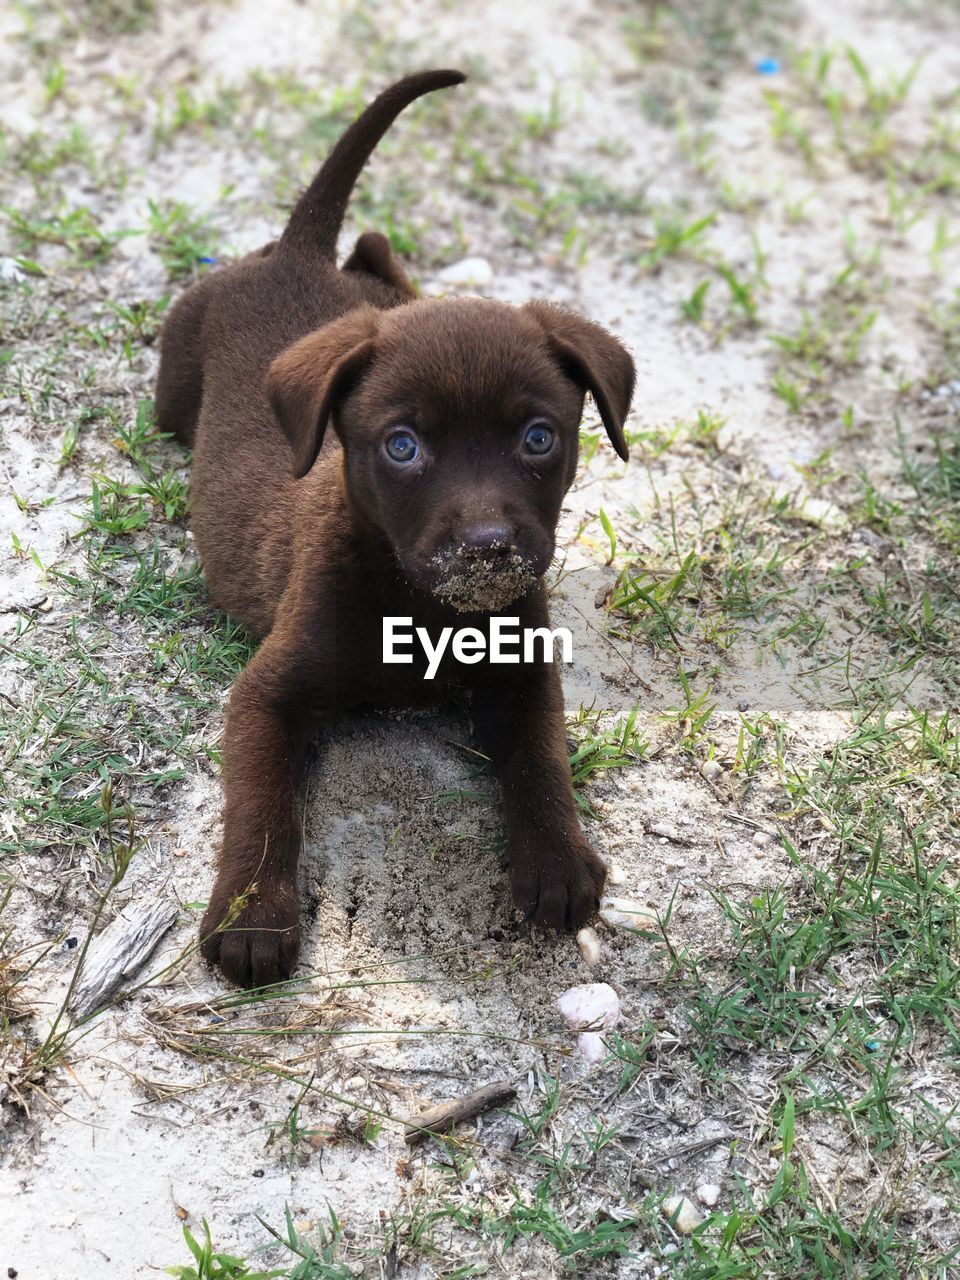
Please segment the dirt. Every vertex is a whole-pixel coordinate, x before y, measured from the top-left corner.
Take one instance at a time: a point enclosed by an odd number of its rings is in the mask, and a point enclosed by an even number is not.
[[[303,970],[317,975],[281,1015],[210,1005],[224,987],[191,955],[149,989],[96,1021],[0,1147],[0,1261],[25,1277],[133,1277],[185,1260],[181,1224],[215,1223],[215,1238],[239,1253],[264,1241],[258,1217],[278,1227],[288,1205],[295,1219],[323,1223],[330,1205],[359,1253],[438,1176],[426,1153],[408,1159],[401,1126],[389,1121],[357,1141],[358,1105],[397,1118],[496,1078],[516,1081],[523,1105],[538,1107],[545,1073],[558,1073],[584,1115],[604,1101],[555,1004],[572,984],[607,981],[622,999],[624,1029],[663,1015],[664,949],[652,940],[601,930],[602,961],[588,969],[573,939],[533,934],[515,917],[499,855],[498,797],[471,757],[467,718],[451,713],[351,718],[319,742],[305,801]],[[784,798],[762,782],[744,797],[730,777],[742,709],[789,722],[791,751],[809,755],[845,734],[850,722],[839,702],[797,688],[798,660],[734,647],[716,689],[716,772],[675,747],[676,732],[660,713],[678,700],[673,656],[607,633],[596,601],[614,584],[597,518],[602,507],[640,558],[666,535],[669,503],[688,504],[704,468],[697,448],[673,450],[624,470],[604,441],[575,484],[563,512],[552,624],[574,631],[574,663],[564,674],[567,702],[626,715],[639,699],[648,759],[593,783],[588,836],[617,869],[616,894],[672,913],[671,941],[720,954],[730,944],[711,890],[742,896],[790,878],[789,856],[776,837]],[[74,119],[98,139],[109,74],[139,77],[139,94],[187,82],[195,92],[245,80],[250,71],[291,72],[302,82],[379,84],[407,65],[483,65],[469,93],[491,110],[545,111],[556,88],[565,107],[557,143],[569,161],[665,204],[702,210],[697,170],[682,161],[677,129],[643,112],[642,97],[670,67],[639,67],[621,32],[634,9],[596,0],[377,5],[377,65],[365,68],[362,44],[344,35],[341,5],[243,0],[230,6],[165,5],[146,30],[116,37],[87,31],[63,45]],[[735,325],[727,335],[679,323],[677,305],[704,275],[692,260],[641,275],[618,254],[619,218],[582,263],[517,243],[500,211],[443,191],[444,136],[430,142],[421,286],[441,292],[439,239],[459,217],[465,239],[458,256],[483,255],[494,267],[488,295],[513,303],[536,297],[575,307],[620,335],[634,354],[640,375],[630,430],[647,433],[692,420],[703,406],[724,420],[712,482],[728,493],[744,482],[809,505],[811,528],[829,525],[840,549],[863,552],[858,530],[806,483],[803,471],[829,445],[875,477],[892,474],[899,385],[928,376],[936,348],[917,301],[949,296],[960,280],[955,249],[937,276],[928,269],[929,225],[903,235],[885,255],[886,301],[857,365],[820,416],[796,421],[770,389],[770,347],[753,330]],[[726,174],[740,205],[756,202],[766,256],[765,329],[794,328],[799,303],[844,267],[844,226],[866,239],[884,214],[882,180],[828,159],[814,180],[772,138],[754,62],[761,44],[730,58],[716,83],[684,65],[690,86],[688,136],[709,131],[714,173]],[[172,195],[216,214],[232,251],[252,249],[279,226],[271,159],[189,134],[154,152],[147,105],[120,145],[127,180],[77,192],[113,226],[144,225],[146,199]],[[158,973],[190,944],[211,882],[221,821],[217,769],[199,752],[194,770],[158,800],[146,823],[147,839],[112,906],[162,893],[184,903],[178,925],[148,967]],[[913,119],[960,71],[960,50],[942,13],[854,0],[828,7],[798,4],[788,34],[798,49],[852,42],[871,66],[901,73],[924,57],[905,115]],[[4,495],[4,521],[49,567],[76,564],[76,509],[90,488],[84,468],[57,465],[58,432],[37,430],[19,402],[2,402],[6,489],[54,500],[26,511]],[[665,1084],[637,1157],[653,1165],[679,1147],[731,1133],[747,1144],[762,1107],[695,1097],[679,1079]],[[170,288],[157,255],[141,237],[128,240],[84,287],[97,297],[157,296]],[[82,938],[92,911],[89,863],[58,871],[81,879],[64,900],[73,914],[45,913],[43,886],[24,873],[20,927],[25,940],[59,933]],[[43,85],[27,46],[9,39],[0,53],[10,131],[44,129]],[[0,577],[4,628],[26,604],[65,608],[48,575],[4,546]],[[500,1111],[479,1122],[489,1204],[504,1203],[519,1121]],[[45,956],[28,984],[38,1027],[60,1005],[77,953],[63,942]],[[724,1182],[731,1168],[729,1142],[718,1142],[663,1176],[660,1191]],[[276,1132],[300,1093],[293,1076],[327,1092],[307,1102],[300,1122],[314,1131],[292,1160]],[[741,220],[722,207],[710,235],[718,249],[743,266],[752,258]],[[130,401],[151,391],[154,350],[113,375]],[[506,1274],[557,1274],[540,1246],[518,1246]],[[943,404],[912,400],[901,420],[908,439],[920,439]],[[228,1036],[239,1025],[313,1028],[302,1040]],[[833,407],[849,405],[875,429],[843,437]],[[108,445],[108,428],[92,427],[86,466]],[[402,1274],[444,1275],[444,1258],[420,1261]],[[118,634],[115,669],[137,662]],[[301,181],[318,157],[289,158]],[[807,201],[796,225],[782,211],[795,200]],[[42,265],[57,259],[53,245],[36,253]],[[648,526],[629,515],[656,511]]]

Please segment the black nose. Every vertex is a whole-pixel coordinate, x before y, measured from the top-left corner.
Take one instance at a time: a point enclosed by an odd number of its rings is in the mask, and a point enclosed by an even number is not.
[[[513,530],[507,524],[492,522],[472,526],[465,530],[462,539],[463,548],[468,554],[480,556],[505,555],[512,550]]]

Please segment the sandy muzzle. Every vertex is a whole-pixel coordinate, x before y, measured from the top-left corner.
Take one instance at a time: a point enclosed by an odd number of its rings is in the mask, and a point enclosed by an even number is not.
[[[460,546],[455,551],[436,555],[432,561],[437,568],[437,577],[433,589],[433,595],[460,612],[489,612],[501,610],[525,594],[535,583],[539,577],[533,565],[518,553],[513,552],[495,557],[479,556]]]

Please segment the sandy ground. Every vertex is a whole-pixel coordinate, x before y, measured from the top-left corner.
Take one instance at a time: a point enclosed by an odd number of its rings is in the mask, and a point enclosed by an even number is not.
[[[619,530],[619,553],[654,557],[669,538],[671,503],[688,516],[705,492],[786,494],[814,531],[828,526],[845,555],[871,550],[834,495],[809,484],[804,471],[830,446],[848,471],[894,476],[894,408],[909,441],[951,410],[951,392],[900,399],[937,361],[936,335],[921,321],[921,303],[949,298],[960,280],[956,247],[928,265],[933,214],[901,234],[887,233],[883,178],[826,155],[815,177],[772,137],[761,93],[778,79],[753,70],[769,48],[763,16],[715,76],[681,64],[688,117],[683,127],[643,106],[644,95],[672,92],[671,64],[642,64],[623,33],[635,9],[598,0],[386,3],[372,9],[377,55],[346,25],[343,6],[243,0],[230,6],[167,4],[147,29],[115,37],[80,31],[57,47],[72,97],[44,105],[41,60],[23,40],[9,38],[1,53],[7,127],[15,137],[69,118],[103,141],[125,173],[122,190],[77,177],[75,193],[112,227],[144,225],[147,200],[171,196],[216,215],[224,250],[241,252],[264,240],[279,224],[276,182],[305,179],[318,154],[276,156],[187,130],[166,148],[155,148],[148,122],[157,89],[187,84],[198,94],[289,71],[303,84],[372,86],[413,65],[465,65],[482,69],[458,99],[435,107],[415,213],[424,228],[413,266],[426,293],[447,289],[443,261],[481,254],[493,266],[486,294],[520,303],[531,296],[571,305],[610,327],[633,352],[640,374],[631,430],[644,434],[694,421],[699,408],[721,419],[718,456],[689,441],[624,471],[605,444],[583,469],[562,515],[563,568],[555,593],[554,620],[575,630],[575,662],[566,677],[568,710],[591,704],[621,716],[640,702],[639,727],[652,746],[644,762],[611,773],[590,788],[594,845],[616,866],[616,893],[662,910],[673,900],[671,937],[720,953],[728,938],[710,889],[745,897],[790,877],[786,850],[756,831],[777,831],[786,808],[772,778],[744,790],[731,777],[741,711],[765,712],[788,725],[788,753],[806,759],[842,735],[851,721],[827,672],[819,689],[795,681],[801,658],[760,651],[746,641],[727,652],[720,671],[691,653],[687,669],[712,684],[711,750],[677,750],[676,727],[661,717],[678,699],[675,654],[608,633],[596,601],[611,587],[601,507]],[[279,1227],[288,1205],[296,1220],[320,1224],[330,1205],[343,1223],[362,1274],[394,1274],[379,1243],[438,1176],[429,1156],[405,1157],[401,1128],[392,1122],[356,1141],[357,1104],[397,1117],[491,1079],[516,1081],[524,1106],[537,1107],[550,1073],[570,1088],[570,1124],[602,1109],[603,1078],[571,1049],[555,998],[573,983],[605,980],[619,993],[622,1029],[658,1018],[668,1042],[681,1023],[675,1003],[664,1009],[663,948],[601,927],[602,961],[588,970],[573,940],[532,935],[515,919],[497,857],[496,793],[471,765],[462,716],[385,716],[347,722],[320,744],[305,801],[303,970],[316,974],[294,1007],[210,1009],[222,986],[194,957],[103,1015],[33,1098],[30,1119],[9,1110],[0,1150],[0,1263],[27,1279],[147,1275],[183,1260],[182,1221],[240,1252],[265,1239],[258,1217]],[[712,246],[747,272],[754,258],[743,209],[753,210],[765,257],[763,333],[795,329],[799,311],[846,263],[845,234],[867,246],[885,234],[882,313],[865,338],[858,364],[840,376],[818,411],[794,417],[771,390],[771,342],[722,306],[723,282],[712,285],[706,326],[682,324],[678,309],[704,271],[690,256],[639,273],[629,258],[631,214],[582,213],[585,258],[522,244],[504,210],[444,189],[446,113],[548,112],[553,93],[561,104],[561,126],[527,161],[548,174],[578,166],[690,218],[717,206]],[[647,1099],[635,1097],[640,1162],[660,1168],[658,1190],[725,1182],[763,1124],[763,1055],[752,1064],[758,1089],[705,1098],[665,1066]],[[58,465],[63,419],[30,420],[14,396],[1,402],[6,488],[52,504],[24,510],[4,494],[4,521],[44,564],[65,570],[80,563],[75,513],[110,449],[109,427],[93,423],[72,467]],[[900,74],[925,59],[903,113],[905,132],[946,85],[957,85],[960,50],[954,13],[861,2],[793,8],[777,52],[851,43],[874,69]],[[192,904],[208,893],[220,828],[217,770],[199,750],[186,777],[153,794],[140,814],[145,843],[109,909],[157,895]],[[23,940],[83,937],[97,879],[91,854],[16,859],[18,924]],[[88,275],[63,280],[64,297],[152,298],[170,290],[162,262],[142,236]],[[7,555],[0,572],[4,625],[10,635],[16,609],[50,597],[40,632],[74,608],[30,557]],[[515,1117],[500,1112],[485,1119],[474,1191],[496,1204],[514,1178]],[[42,959],[28,984],[36,1021],[59,1007],[76,954],[58,942]],[[108,379],[126,409],[151,390],[156,351],[147,347]],[[315,1133],[292,1159],[270,1126],[281,1125],[309,1077],[314,1088],[299,1122]],[[187,904],[147,971],[159,972],[190,944],[199,914]],[[560,1274],[560,1266],[539,1243],[509,1254],[503,1274]],[[375,181],[399,173],[420,145],[416,131],[383,154]],[[116,138],[116,79],[138,76],[132,123]],[[405,1263],[402,1274],[444,1275],[450,1259],[480,1259],[451,1241],[448,1256]],[[224,1024],[314,1031],[296,1040],[219,1035]],[[109,671],[138,661],[123,626],[104,661]],[[618,1275],[654,1275],[641,1238]],[[215,745],[228,687],[196,734]],[[937,705],[937,686],[920,674],[912,698]],[[873,429],[845,434],[838,424],[842,408]],[[26,199],[25,178],[12,178],[6,204]],[[54,272],[54,244],[30,255]],[[721,1137],[677,1165],[673,1153]],[[75,887],[54,893],[50,877],[72,875]],[[21,23],[9,10],[2,22],[10,37]]]

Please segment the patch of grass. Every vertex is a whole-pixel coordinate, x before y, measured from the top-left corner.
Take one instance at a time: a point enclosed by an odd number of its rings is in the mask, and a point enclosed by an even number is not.
[[[0,983],[0,1065],[11,1077],[16,1069],[14,1059],[16,1051],[13,1027],[31,1016],[27,987],[30,977],[46,950],[44,946],[21,946],[15,936],[16,925],[13,919],[14,912],[11,902],[16,882],[10,879],[4,883],[0,880]]]
[[[605,712],[592,707],[588,708],[581,706],[576,716],[568,719],[568,727],[575,737],[576,743],[570,754],[575,798],[580,809],[591,817],[597,816],[582,790],[591,780],[612,769],[622,769],[642,761],[648,750],[648,745],[635,726],[639,710],[636,706],[629,714],[607,729],[600,726]]]
[[[52,580],[80,607],[40,633],[34,618],[23,617],[4,647],[8,659],[29,683],[29,696],[18,709],[0,703],[0,721],[7,736],[5,799],[15,823],[0,847],[7,852],[101,846],[106,817],[97,797],[107,783],[140,807],[184,773],[200,752],[217,761],[210,719],[220,709],[226,689],[252,654],[249,640],[240,629],[211,611],[196,563],[169,543],[183,538],[174,528],[185,512],[186,484],[180,467],[172,467],[164,440],[157,432],[150,401],[142,401],[129,422],[107,409],[96,416],[114,430],[114,446],[136,479],[101,474],[94,480],[79,535],[86,545],[86,561],[78,568],[50,570]]]
[[[716,709],[716,702],[711,700],[712,695],[710,688],[704,688],[698,692],[694,688],[682,662],[677,666],[677,678],[684,700],[682,704],[665,709],[661,714],[663,719],[674,723],[681,729],[680,744],[683,749],[692,753],[705,735],[705,730]]]
[[[738,274],[728,263],[716,262],[714,268],[727,285],[731,306],[740,312],[749,324],[756,324],[758,319],[758,305],[756,300],[755,285],[743,276]]]
[[[45,192],[50,178],[61,168],[72,165],[84,168],[94,180],[99,177],[96,150],[88,132],[75,122],[63,136],[57,136],[37,130],[25,136],[12,150],[8,162],[29,174],[37,190]],[[34,229],[34,224],[30,223],[22,229],[24,235],[39,239]],[[55,224],[45,228],[48,235],[56,229]]]
[[[911,1232],[908,1215],[888,1217],[880,1207],[871,1207],[861,1224],[848,1223],[838,1209],[826,1202],[806,1163],[795,1155],[783,1161],[778,1179],[766,1196],[757,1196],[741,1181],[737,1191],[738,1206],[730,1214],[714,1214],[707,1229],[679,1241],[669,1258],[670,1274],[681,1280],[717,1280],[721,1277],[743,1277],[747,1280],[771,1274],[803,1280],[844,1280],[854,1274],[868,1275],[874,1280],[899,1280],[906,1275],[948,1280],[958,1252],[932,1254]]]
[[[90,263],[101,261],[110,255],[118,241],[137,232],[129,230],[105,232],[89,209],[84,206],[66,207],[62,202],[57,212],[32,215],[9,206],[0,206],[0,210],[6,217],[15,236],[25,252],[33,252],[42,244],[60,245],[79,261]]]
[[[193,1263],[168,1267],[165,1272],[179,1280],[299,1280],[348,1280],[356,1274],[352,1268],[336,1259],[341,1247],[342,1228],[333,1210],[328,1207],[329,1222],[312,1228],[313,1240],[298,1231],[288,1206],[285,1211],[285,1230],[281,1233],[262,1220],[258,1219],[277,1245],[275,1250],[268,1241],[259,1251],[282,1252],[284,1256],[292,1255],[293,1260],[282,1266],[261,1270],[253,1260],[215,1249],[207,1220],[202,1218],[203,1239],[198,1241],[186,1225],[183,1229],[184,1240],[193,1258]]]
[[[159,255],[171,280],[181,280],[197,277],[213,260],[217,250],[218,236],[211,226],[209,217],[198,215],[182,202],[170,200],[158,201],[149,200],[149,233],[151,242]]]
[[[207,98],[200,98],[187,83],[174,87],[171,102],[162,92],[158,100],[156,120],[154,124],[154,139],[159,144],[168,144],[179,132],[193,130],[202,132],[229,127],[234,121],[241,104],[241,91],[235,87],[219,87],[213,95]]]
[[[915,498],[914,521],[926,527],[937,542],[952,553],[960,546],[960,432],[952,432],[945,437],[935,436],[930,449],[924,452],[933,455],[929,460],[902,452],[905,479]]]
[[[681,215],[670,212],[655,215],[653,232],[648,247],[639,255],[638,264],[643,270],[657,270],[668,257],[691,251],[700,245],[706,233],[716,220],[716,213],[712,212],[688,222]]]
[[[706,299],[711,283],[709,279],[701,282],[687,298],[681,300],[680,309],[685,318],[696,324],[700,324],[703,319]]]

